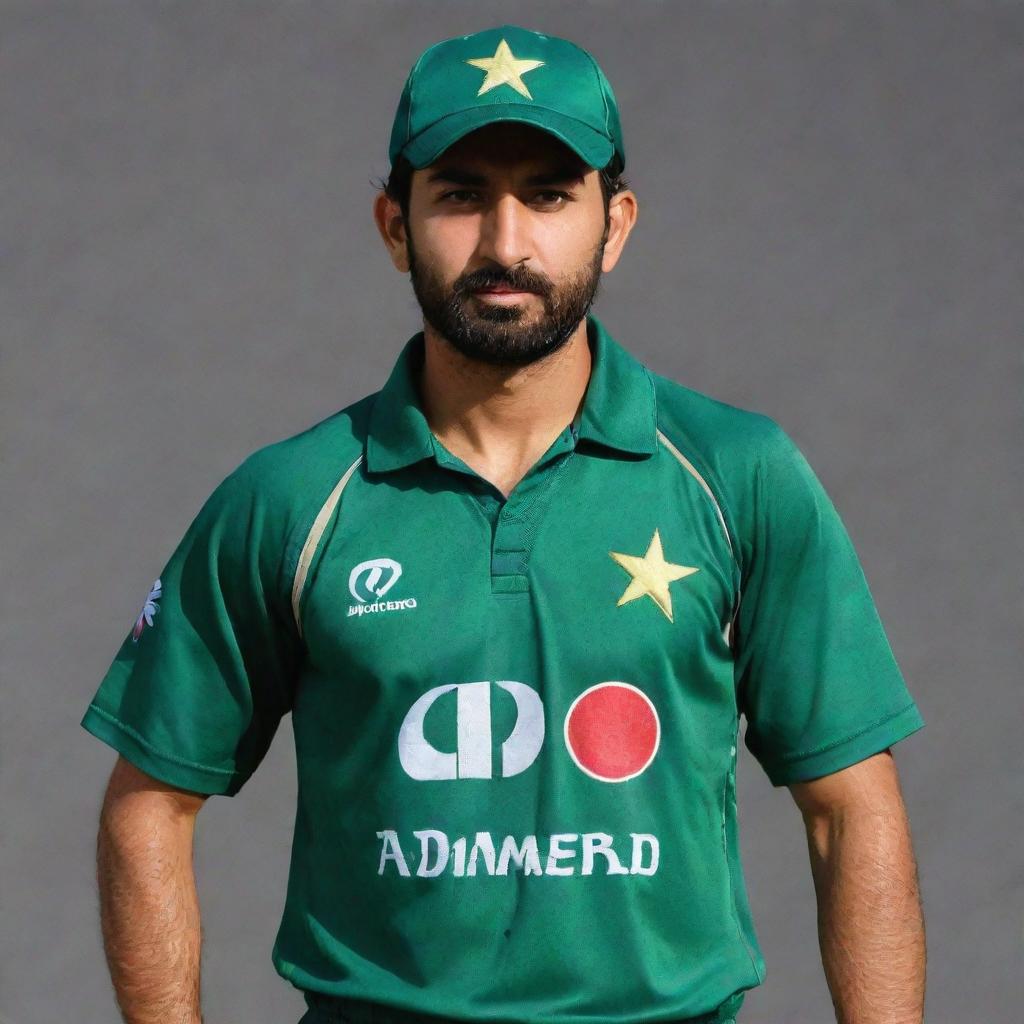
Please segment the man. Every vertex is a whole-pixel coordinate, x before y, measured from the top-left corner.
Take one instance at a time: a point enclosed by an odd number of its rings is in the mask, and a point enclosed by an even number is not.
[[[637,218],[637,198],[620,177],[626,162],[614,93],[591,56],[568,41],[507,25],[431,46],[411,70],[392,129],[390,179],[373,208],[393,264],[411,276],[424,327],[405,344],[384,387],[300,434],[254,453],[213,492],[156,583],[81,724],[121,753],[106,799],[99,854],[104,940],[125,1019],[198,1021],[199,918],[190,858],[195,815],[208,794],[235,795],[261,762],[283,714],[292,713],[300,794],[286,908],[272,953],[276,970],[307,996],[305,1021],[734,1022],[747,991],[766,977],[739,865],[735,786],[739,713],[748,719],[744,740],[775,786],[788,785],[804,817],[818,901],[823,964],[840,1021],[921,1021],[924,971],[923,931],[909,831],[889,747],[924,724],[895,664],[852,546],[834,508],[799,451],[773,420],[716,402],[643,367],[590,312],[601,274],[615,267]]]

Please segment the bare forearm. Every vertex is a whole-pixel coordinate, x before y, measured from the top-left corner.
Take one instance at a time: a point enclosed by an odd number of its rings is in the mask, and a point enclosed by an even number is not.
[[[200,915],[192,864],[193,822],[175,815],[157,802],[140,803],[140,798],[129,798],[104,809],[99,828],[97,865],[102,933],[107,960],[118,1004],[126,1024],[201,1024],[199,972],[201,941]]]
[[[818,905],[818,932],[824,970],[839,1024],[922,1024],[926,968],[925,934],[916,867],[905,809],[901,806],[882,812],[857,809],[838,811],[829,817],[805,822]]]

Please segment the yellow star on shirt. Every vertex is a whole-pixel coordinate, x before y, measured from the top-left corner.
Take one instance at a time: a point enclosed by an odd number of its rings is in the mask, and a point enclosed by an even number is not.
[[[506,41],[502,39],[498,45],[493,57],[487,58],[470,59],[465,62],[488,72],[477,94],[479,96],[503,84],[507,84],[528,99],[534,99],[520,76],[543,65],[543,61],[515,58]]]
[[[655,529],[651,542],[643,557],[615,552],[609,552],[612,558],[631,575],[632,579],[617,603],[617,607],[646,595],[650,596],[669,619],[673,621],[671,598],[669,583],[698,572],[698,568],[665,562],[659,531]]]

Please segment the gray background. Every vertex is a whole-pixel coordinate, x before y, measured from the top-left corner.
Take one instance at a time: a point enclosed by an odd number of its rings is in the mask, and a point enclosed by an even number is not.
[[[402,343],[420,327],[411,288],[392,268],[369,218],[374,179],[385,174],[388,131],[404,78],[417,54],[433,41],[509,21],[575,39],[598,56],[619,97],[640,220],[621,264],[603,283],[597,309],[614,336],[656,370],[719,398],[773,415],[802,446],[845,517],[926,728],[894,748],[914,826],[930,940],[929,1022],[1019,1020],[1021,944],[1020,460],[1021,189],[1024,9],[1017,3],[648,2],[606,3],[43,3],[0,4],[2,423],[2,915],[0,1017],[13,1024],[116,1019],[99,937],[93,866],[96,817],[114,754],[77,724],[153,580],[210,490],[253,449],[298,431],[381,385]],[[204,1004],[208,1023],[292,1024],[303,1003],[268,959],[284,898],[295,794],[291,729],[286,719],[263,766],[234,801],[215,797],[199,816],[197,866],[205,935]],[[786,789],[774,789],[741,747],[741,853],[769,977],[748,996],[741,1024],[833,1020],[817,947],[814,900],[801,821]]]

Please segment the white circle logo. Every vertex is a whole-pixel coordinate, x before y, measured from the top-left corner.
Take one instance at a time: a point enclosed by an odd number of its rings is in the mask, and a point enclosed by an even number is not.
[[[359,602],[366,603],[374,601],[384,596],[394,585],[402,574],[402,567],[398,562],[387,558],[378,558],[361,562],[352,569],[349,579],[349,589],[353,597]]]

